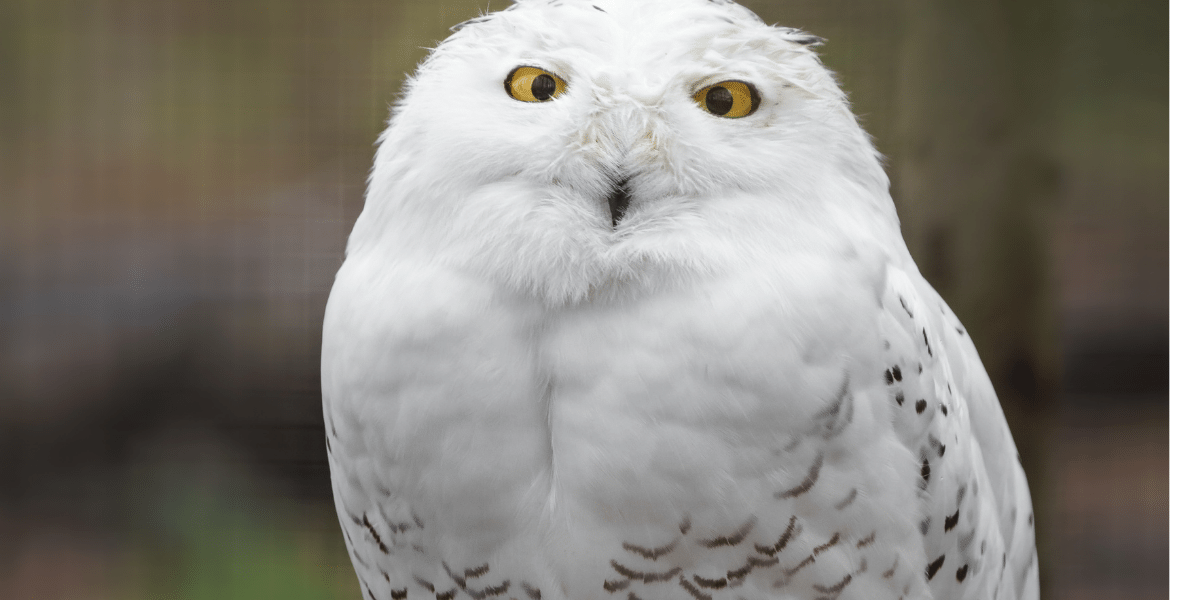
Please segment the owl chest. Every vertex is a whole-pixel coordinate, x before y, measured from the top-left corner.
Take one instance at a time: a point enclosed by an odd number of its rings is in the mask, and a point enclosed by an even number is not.
[[[349,320],[326,340],[326,372],[334,420],[362,428],[367,452],[386,463],[374,467],[397,486],[419,491],[431,505],[488,519],[524,505],[532,488],[551,494],[551,484],[566,498],[587,498],[595,515],[615,507],[628,516],[630,505],[654,506],[653,497],[668,499],[685,490],[698,499],[719,497],[809,460],[786,461],[780,449],[795,448],[799,436],[812,429],[845,389],[860,339],[869,338],[875,301],[866,285],[845,285],[822,263],[802,277],[763,273],[612,305],[584,305],[553,311],[491,291],[481,282],[444,270],[415,271],[362,293],[331,299],[331,319]],[[385,321],[375,317],[356,326],[361,315],[391,315]],[[436,474],[442,485],[431,489],[423,483]],[[358,271],[346,268],[349,283]]]
[[[715,286],[685,296],[667,295],[631,306],[581,309],[564,314],[548,322],[538,342],[537,363],[546,385],[549,429],[559,485],[589,502],[592,514],[617,509],[628,519],[633,507],[679,504],[679,489],[696,498],[731,497],[796,467],[781,451],[813,428],[843,390],[852,366],[838,348],[862,334],[854,319],[835,318],[834,311],[847,305],[833,301],[833,296],[784,299],[744,281]],[[647,513],[646,522],[658,520]]]
[[[327,371],[332,390],[330,415],[344,436],[358,427],[364,447],[343,458],[348,479],[342,491],[386,489],[396,512],[414,511],[441,542],[437,552],[464,564],[493,562],[515,543],[546,549],[545,566],[581,579],[563,584],[592,590],[611,577],[609,555],[626,547],[667,548],[678,535],[693,535],[699,542],[679,546],[678,562],[736,571],[745,559],[740,546],[710,553],[704,543],[755,526],[745,544],[776,544],[792,521],[809,523],[795,544],[797,553],[857,533],[846,505],[868,510],[871,488],[895,477],[897,448],[869,432],[872,390],[883,385],[871,362],[876,304],[868,286],[810,285],[807,281],[836,282],[836,278],[746,278],[625,304],[552,311],[466,286],[460,279],[431,278],[382,289],[378,306],[396,315],[390,334],[375,318],[351,337],[327,339]],[[443,293],[395,312],[397,299],[416,298],[415,291]],[[567,553],[582,539],[597,556]],[[779,559],[800,565],[806,556],[781,555]],[[580,570],[579,560],[600,567]]]

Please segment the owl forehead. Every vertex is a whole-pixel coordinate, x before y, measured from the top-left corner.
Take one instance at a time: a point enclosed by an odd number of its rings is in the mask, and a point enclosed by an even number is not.
[[[478,24],[482,34],[494,43],[500,38],[507,47],[495,48],[518,59],[556,70],[565,77],[576,75],[618,77],[634,74],[643,79],[698,77],[723,71],[777,69],[809,51],[783,38],[783,30],[765,25],[752,13],[739,5],[708,0],[523,0],[507,10],[498,13]]]

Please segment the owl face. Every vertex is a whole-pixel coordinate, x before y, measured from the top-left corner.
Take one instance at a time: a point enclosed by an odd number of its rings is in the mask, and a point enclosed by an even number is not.
[[[439,46],[413,76],[381,141],[363,215],[351,239],[350,252],[372,249],[462,268],[493,281],[503,289],[554,304],[626,297],[749,266],[769,256],[852,242],[829,219],[880,220],[880,229],[896,228],[886,180],[874,150],[848,108],[844,96],[810,47],[815,38],[799,31],[768,26],[738,4],[697,0],[527,0],[467,23]]]

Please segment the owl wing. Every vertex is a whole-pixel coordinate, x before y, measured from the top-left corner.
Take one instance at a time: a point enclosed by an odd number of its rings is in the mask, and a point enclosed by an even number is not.
[[[1000,404],[975,348],[963,326],[943,300],[910,263],[909,268],[888,267],[880,327],[885,339],[885,370],[881,373],[893,399],[895,432],[920,462],[919,496],[924,513],[919,524],[927,556],[926,577],[935,598],[1007,598],[1030,599],[1038,597],[1038,570],[1034,538],[1032,507],[1026,478]]]
[[[339,271],[326,308],[322,353],[322,387],[327,449],[335,504],[349,554],[365,599],[503,597],[540,596],[522,588],[522,582],[551,580],[545,573],[528,571],[524,566],[544,564],[524,528],[531,510],[528,496],[547,496],[544,476],[550,461],[545,409],[537,400],[542,386],[532,365],[524,314],[480,281],[420,257],[400,259],[369,251],[352,253]]]

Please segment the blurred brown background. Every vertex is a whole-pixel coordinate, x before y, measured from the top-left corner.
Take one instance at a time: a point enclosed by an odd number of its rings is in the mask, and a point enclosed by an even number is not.
[[[0,0],[0,541],[0,598],[356,598],[358,591],[332,512],[322,440],[318,362],[323,303],[361,199],[374,145],[403,77],[450,26],[478,14],[487,0],[243,0],[237,3],[190,0]],[[1033,485],[1045,599],[1147,599],[1167,597],[1167,88],[1167,2],[1129,0],[746,0],[766,21],[802,27],[830,40],[821,55],[843,80],[857,112],[885,155],[906,237],[922,269],[970,329],[1002,398]]]

